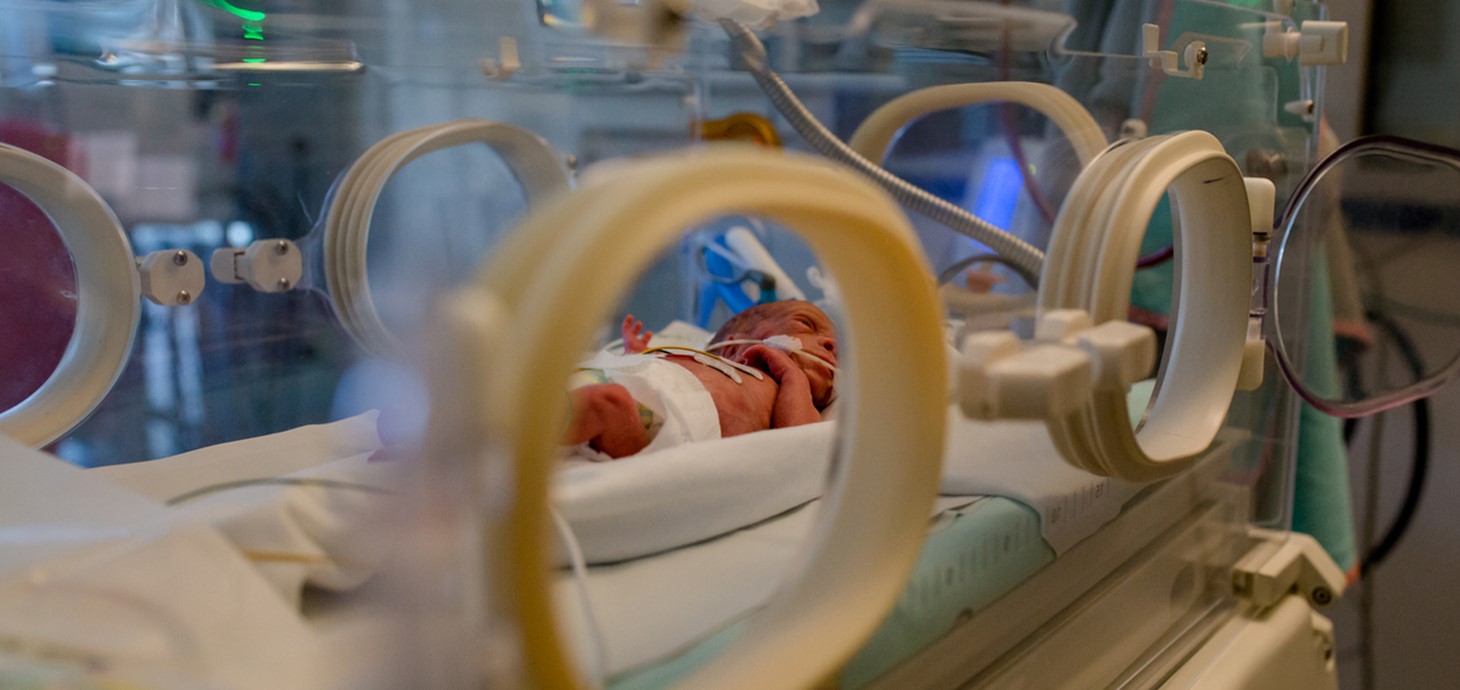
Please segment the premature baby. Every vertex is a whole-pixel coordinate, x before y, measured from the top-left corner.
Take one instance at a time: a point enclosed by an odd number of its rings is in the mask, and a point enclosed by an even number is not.
[[[714,336],[709,347],[717,357],[682,348],[650,348],[651,334],[630,314],[622,324],[625,355],[602,355],[587,363],[571,393],[571,413],[565,443],[586,446],[600,458],[620,458],[650,448],[691,440],[705,440],[822,421],[822,413],[833,400],[837,345],[835,327],[824,312],[807,301],[784,301],[756,305],[729,319]]]

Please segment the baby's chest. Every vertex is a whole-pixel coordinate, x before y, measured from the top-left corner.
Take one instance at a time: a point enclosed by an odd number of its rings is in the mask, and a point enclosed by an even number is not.
[[[767,376],[763,379],[757,379],[747,374],[742,374],[740,383],[711,368],[693,361],[685,363],[679,361],[699,379],[711,396],[716,406],[721,425],[721,436],[731,436],[770,428],[772,415],[778,388],[777,384]]]

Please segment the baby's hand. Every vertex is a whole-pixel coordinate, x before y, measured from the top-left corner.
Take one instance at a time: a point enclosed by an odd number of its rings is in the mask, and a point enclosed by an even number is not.
[[[804,371],[799,367],[790,354],[782,350],[763,344],[756,344],[747,348],[743,355],[744,364],[765,371],[782,386],[791,385],[804,387],[809,391],[810,383]]]
[[[644,352],[648,347],[649,342],[652,337],[652,332],[644,330],[644,325],[630,314],[626,316],[621,326],[623,345],[625,354],[636,354]]]
[[[772,412],[772,428],[780,428],[821,421],[821,416],[814,404],[810,380],[806,374],[797,364],[789,353],[766,345],[758,344],[745,349],[743,363],[766,371],[778,382],[779,388]]]
[[[980,294],[987,294],[996,286],[1004,282],[1004,278],[987,268],[977,266],[967,271],[965,275],[965,284],[970,291]]]

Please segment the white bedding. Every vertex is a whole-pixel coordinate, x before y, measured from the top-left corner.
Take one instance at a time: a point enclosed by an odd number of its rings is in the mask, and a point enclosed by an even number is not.
[[[819,423],[687,445],[608,463],[574,463],[557,473],[554,503],[568,522],[589,563],[607,563],[647,555],[711,538],[787,511],[822,494],[833,445],[834,423]],[[1124,501],[1137,487],[1077,470],[1061,461],[1041,422],[983,422],[967,419],[950,406],[942,492],[951,495],[998,495],[1015,499],[1040,512],[1044,539],[1060,554],[1116,516]]]
[[[0,638],[9,650],[34,650],[50,663],[78,663],[89,673],[116,673],[148,687],[190,689],[209,687],[313,689],[306,651],[313,637],[298,615],[216,529],[194,520],[180,520],[156,502],[117,487],[53,457],[0,438]]]
[[[302,427],[282,433],[216,446],[154,461],[98,468],[90,472],[139,494],[163,503],[212,486],[222,489],[182,501],[168,510],[176,520],[210,525],[222,532],[292,606],[297,606],[305,584],[336,590],[350,590],[369,578],[391,546],[383,530],[392,507],[388,497],[398,485],[403,469],[399,462],[370,462],[371,456],[381,447],[376,431],[376,412],[330,424]],[[229,483],[276,477],[287,480],[328,480],[336,483],[325,485],[305,483],[233,485]]]
[[[308,486],[251,486],[212,493],[166,510],[160,502],[212,484],[274,476],[323,477],[388,488],[398,464],[367,461],[380,446],[372,414],[328,425],[307,427],[146,463],[80,471],[31,450],[3,448],[7,453],[34,456],[36,466],[71,477],[49,493],[71,497],[52,506],[37,504],[35,491],[5,481],[13,496],[0,496],[0,525],[26,525],[25,538],[43,537],[50,552],[16,548],[18,531],[0,532],[0,578],[26,563],[46,561],[67,549],[73,531],[87,548],[112,547],[122,534],[131,545],[139,528],[149,536],[89,576],[115,582],[118,576],[140,588],[128,595],[184,603],[207,648],[216,644],[221,672],[305,678],[312,670],[287,670],[315,640],[296,607],[304,583],[347,590],[367,578],[389,543],[376,537],[381,495]],[[558,474],[554,498],[592,562],[620,561],[710,539],[801,507],[822,493],[836,425],[824,423],[712,441],[611,463],[568,465]],[[1038,510],[1047,542],[1059,552],[1112,519],[1134,488],[1087,475],[1060,462],[1040,424],[973,422],[951,409],[944,493],[1006,495]],[[699,581],[690,587],[659,592],[655,605],[680,609],[690,619],[711,627],[764,599],[779,577],[715,580],[713,573],[745,572],[743,558],[764,559],[754,571],[782,573],[799,549],[783,547],[800,538],[815,509],[804,509],[737,535],[733,553],[716,544],[688,552]],[[675,628],[638,636],[610,652],[612,667],[625,668],[705,632]],[[260,647],[250,658],[294,654],[266,672],[240,657],[234,642],[244,633]],[[629,562],[595,580],[635,589],[657,580],[633,581],[644,562]],[[633,621],[635,612],[612,609],[632,605],[629,598],[597,596],[595,602],[607,619]],[[46,613],[60,635],[78,633],[62,623],[81,613],[74,605]],[[49,509],[64,506],[75,516],[44,529]],[[197,587],[200,582],[231,583],[226,607],[218,609],[216,585]],[[261,554],[311,554],[318,559],[247,558]],[[755,540],[772,540],[781,548],[745,549]],[[715,568],[715,558],[736,558],[737,568]],[[703,597],[707,590],[733,596]]]

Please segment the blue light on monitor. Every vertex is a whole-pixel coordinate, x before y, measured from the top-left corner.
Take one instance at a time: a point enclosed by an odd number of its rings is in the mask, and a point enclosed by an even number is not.
[[[983,176],[972,210],[975,215],[1002,229],[1008,230],[1011,226],[1014,213],[1023,185],[1023,177],[1017,162],[1011,157],[999,157],[991,160]]]

